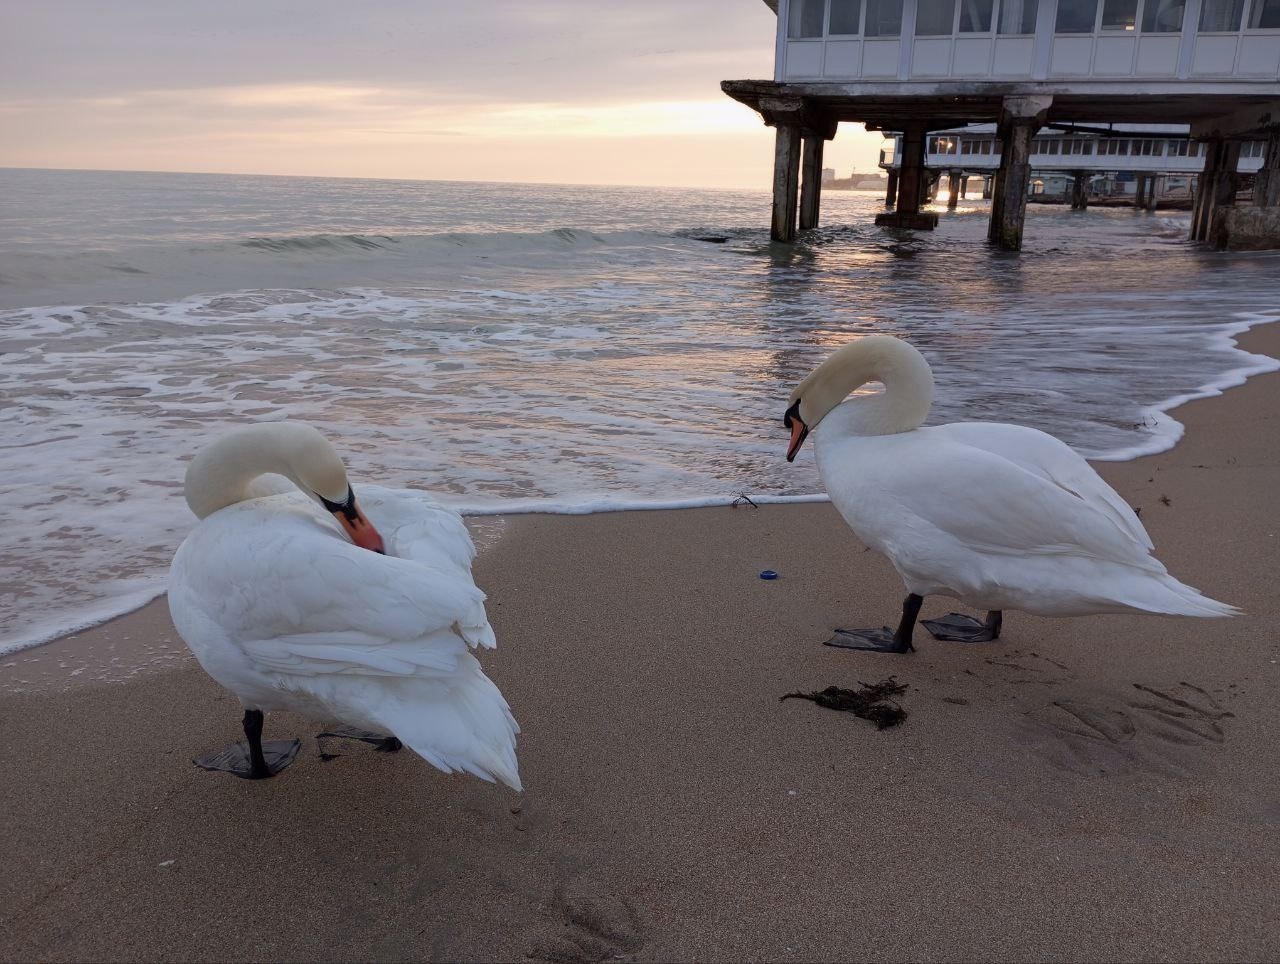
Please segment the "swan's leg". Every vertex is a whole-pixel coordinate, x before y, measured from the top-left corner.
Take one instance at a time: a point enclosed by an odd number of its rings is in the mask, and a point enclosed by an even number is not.
[[[326,754],[325,739],[333,738],[357,740],[372,745],[377,752],[396,752],[402,749],[403,745],[396,736],[367,731],[344,725],[339,725],[317,735],[316,738],[321,747],[322,757],[327,759],[332,758],[333,754]]]
[[[912,650],[912,636],[917,617],[923,601],[922,596],[912,593],[905,598],[902,609],[902,617],[896,630],[891,632],[887,626],[879,629],[857,630],[837,629],[835,635],[824,644],[842,648],[901,654]]]
[[[921,622],[935,638],[941,640],[973,642],[991,641],[999,638],[1002,622],[1002,612],[998,610],[988,611],[985,622],[980,622],[969,616],[956,613],[951,613],[936,620],[925,620]]]
[[[287,767],[294,759],[300,747],[299,740],[261,742],[264,716],[261,710],[246,710],[243,720],[243,727],[249,746],[238,743],[225,750],[195,758],[194,762],[204,769],[225,771],[246,779],[260,779],[270,777]]]

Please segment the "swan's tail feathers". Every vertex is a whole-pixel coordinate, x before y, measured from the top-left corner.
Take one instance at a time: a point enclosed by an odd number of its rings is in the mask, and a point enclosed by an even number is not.
[[[1188,616],[1206,618],[1218,618],[1242,615],[1243,611],[1232,605],[1210,598],[1195,589],[1166,574],[1163,579],[1151,582],[1139,599],[1128,600],[1137,609],[1160,614]]]
[[[519,727],[498,687],[483,674],[477,661],[468,654],[463,654],[460,663],[471,663],[470,669],[444,680],[406,679],[396,698],[380,708],[378,722],[431,764],[447,773],[462,771],[491,782],[498,780],[518,791],[522,789],[516,755],[516,737]]]

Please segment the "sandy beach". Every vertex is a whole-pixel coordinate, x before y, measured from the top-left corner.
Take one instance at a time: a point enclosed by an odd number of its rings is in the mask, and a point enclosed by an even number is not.
[[[1226,621],[1115,616],[1052,620],[1007,612],[1002,640],[978,645],[934,641],[920,629],[910,656],[853,653],[822,646],[835,626],[893,622],[903,590],[888,562],[859,545],[828,504],[514,518],[475,568],[500,645],[484,662],[519,718],[523,794],[436,770],[410,753],[384,754],[354,743],[322,762],[311,721],[270,715],[267,738],[302,737],[299,760],[275,780],[252,782],[195,769],[190,758],[241,737],[239,704],[187,659],[119,683],[76,682],[0,696],[3,841],[0,845],[0,956],[5,960],[1274,960],[1280,953],[1280,727],[1276,581],[1280,520],[1280,372],[1176,410],[1188,433],[1169,453],[1097,468],[1137,508],[1171,573],[1248,614]],[[780,695],[893,677],[904,684],[904,725],[881,731],[863,720]],[[42,651],[81,650],[176,638],[163,601]],[[1242,335],[1241,347],[1280,357],[1280,324]],[[926,617],[951,610],[949,599],[928,599]]]

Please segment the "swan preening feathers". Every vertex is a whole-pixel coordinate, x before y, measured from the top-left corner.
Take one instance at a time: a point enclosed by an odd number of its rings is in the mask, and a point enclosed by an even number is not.
[[[831,645],[894,652],[907,652],[923,596],[946,595],[989,613],[983,622],[955,614],[925,624],[937,638],[979,641],[998,637],[1003,609],[1017,609],[1043,616],[1138,612],[1208,617],[1233,615],[1238,611],[1176,580],[1152,554],[1152,543],[1135,513],[1080,455],[1057,439],[1035,429],[1004,423],[962,422],[921,428],[932,401],[933,377],[927,362],[914,347],[892,336],[870,335],[837,350],[794,389],[783,421],[792,433],[786,459],[792,461],[808,436],[813,436],[819,472],[835,507],[861,541],[888,557],[909,590],[898,629],[839,630]],[[882,393],[847,397],[869,381],[883,383]]]
[[[244,703],[248,756],[241,764],[232,753],[199,761],[253,777],[267,776],[289,762],[297,744],[262,748],[263,712],[285,710],[386,734],[385,749],[405,745],[445,772],[464,771],[520,789],[515,752],[517,725],[504,698],[469,649],[497,645],[470,568],[475,549],[460,516],[420,492],[363,487],[358,504],[340,458],[319,430],[287,420],[232,429],[200,452],[190,464],[185,481],[187,503],[201,520],[181,545],[172,563],[169,602],[175,626],[206,671]]]

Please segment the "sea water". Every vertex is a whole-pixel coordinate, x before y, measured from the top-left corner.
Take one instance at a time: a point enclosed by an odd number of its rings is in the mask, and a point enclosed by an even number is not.
[[[790,246],[769,243],[767,192],[0,169],[0,651],[22,648],[135,608],[162,592],[171,554],[194,522],[180,494],[186,460],[232,424],[294,417],[320,426],[344,455],[354,482],[426,488],[464,512],[582,511],[812,498],[822,491],[810,453],[788,465],[782,414],[792,386],[833,349],[866,332],[888,332],[912,340],[933,364],[938,391],[930,422],[993,418],[1051,431],[1093,459],[1123,459],[1171,447],[1181,428],[1166,411],[1178,401],[1216,391],[1276,363],[1235,349],[1232,336],[1252,324],[1280,317],[1280,256],[1206,252],[1187,242],[1187,215],[1031,205],[1021,254],[995,252],[985,244],[987,204],[966,199],[928,234],[875,229],[879,195],[828,191],[820,228]]]

